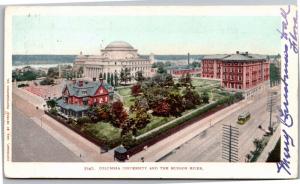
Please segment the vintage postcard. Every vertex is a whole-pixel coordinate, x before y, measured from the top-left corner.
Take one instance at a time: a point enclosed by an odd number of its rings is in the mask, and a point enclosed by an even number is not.
[[[15,178],[204,178],[225,178],[229,179],[246,178],[296,178],[298,174],[298,45],[298,14],[296,5],[267,6],[94,6],[55,6],[43,7],[33,6],[7,7],[5,14],[5,33],[4,124],[4,169],[6,177]]]

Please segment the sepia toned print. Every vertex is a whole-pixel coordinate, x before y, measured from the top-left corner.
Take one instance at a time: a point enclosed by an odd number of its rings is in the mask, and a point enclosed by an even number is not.
[[[218,170],[239,170],[236,178],[286,178],[295,176],[297,169],[290,161],[296,159],[296,145],[293,140],[297,134],[293,129],[297,127],[296,112],[289,107],[289,100],[295,93],[288,93],[289,81],[297,80],[297,68],[289,70],[288,60],[297,61],[298,47],[295,41],[298,26],[285,23],[298,17],[293,6],[268,6],[268,13],[257,7],[243,7],[244,13],[234,6],[231,12],[229,7],[150,7],[154,12],[146,10],[148,7],[118,7],[114,10],[110,7],[76,7],[78,13],[70,12],[71,7],[56,7],[58,11],[53,15],[53,7],[13,7],[7,10],[9,26],[5,28],[7,37],[5,57],[7,89],[6,99],[11,105],[7,109],[6,149],[6,172],[13,177],[60,177],[137,178],[146,177],[137,173],[149,173],[149,178],[231,178],[232,176],[221,172],[215,175],[211,172],[212,167]],[[26,173],[19,175],[14,172],[23,167],[55,169],[53,163],[74,169],[74,173]],[[264,169],[269,173],[264,175],[257,170],[255,174],[250,176],[248,172],[254,169]],[[219,9],[222,14],[212,14],[214,8]],[[297,105],[290,101],[291,105],[297,109]]]

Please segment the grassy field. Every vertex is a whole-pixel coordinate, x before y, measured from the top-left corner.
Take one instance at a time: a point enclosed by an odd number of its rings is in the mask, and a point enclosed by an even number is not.
[[[144,128],[137,131],[137,135],[140,135],[145,133],[166,123],[176,118],[174,117],[160,117],[152,115],[151,120],[151,122]]]
[[[113,126],[109,123],[103,122],[99,122],[95,124],[86,124],[84,130],[90,133],[96,138],[100,139],[101,140],[109,141],[113,141],[121,138],[121,129],[117,128]]]
[[[126,96],[131,95],[131,88],[130,87],[126,88],[128,87],[124,88],[122,88],[117,90],[118,93],[122,96]]]
[[[195,88],[195,89],[200,95],[205,91],[207,91],[210,98],[210,101],[216,101],[226,95],[225,91],[220,88],[220,82],[218,81],[202,79],[192,79],[192,84]],[[137,134],[140,135],[145,133],[166,123],[176,118],[174,117],[160,117],[152,115],[151,117],[151,121],[145,128],[138,130]],[[117,89],[117,91],[122,97],[123,95],[123,103],[126,108],[129,108],[134,102],[134,98],[136,98],[131,95],[131,90],[130,86],[125,88]],[[194,109],[190,109],[183,112],[182,115],[184,115],[202,106],[201,104],[200,106],[198,106]],[[184,88],[185,87],[182,87],[181,92],[183,92]],[[179,81],[174,79],[175,83]]]
[[[123,97],[124,102],[123,100],[124,107],[125,106],[129,108],[132,104],[133,106],[134,103],[134,98],[136,97],[130,96],[125,96],[127,97]]]

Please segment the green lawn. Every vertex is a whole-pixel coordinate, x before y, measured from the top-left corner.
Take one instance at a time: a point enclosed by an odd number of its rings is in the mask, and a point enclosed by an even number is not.
[[[101,140],[109,141],[113,141],[117,140],[121,138],[121,129],[117,128],[113,126],[109,123],[103,122],[99,122],[95,124],[86,124],[84,128],[84,130],[90,133],[96,138],[100,139]]]
[[[166,123],[176,118],[174,117],[161,117],[152,115],[150,122],[151,120],[151,122],[144,128],[137,131],[137,135],[140,135],[145,133]]]
[[[120,95],[125,96],[131,95],[131,88],[129,87],[127,88],[122,88],[117,90],[117,91]]]
[[[128,108],[135,103],[134,102],[135,97],[131,96],[125,96],[127,97],[123,97],[124,102],[123,100],[123,102],[124,106],[128,107]]]

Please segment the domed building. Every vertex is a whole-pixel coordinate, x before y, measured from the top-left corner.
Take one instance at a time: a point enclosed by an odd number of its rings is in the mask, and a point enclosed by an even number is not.
[[[82,53],[76,57],[74,65],[75,68],[83,67],[83,76],[86,78],[99,78],[101,75],[105,80],[107,76],[116,75],[120,75],[121,70],[127,68],[129,69],[132,76],[135,76],[136,72],[142,71],[144,77],[149,77],[151,74],[151,68],[153,61],[153,55],[148,59],[143,58],[139,56],[137,48],[136,49],[128,43],[123,41],[115,41],[108,44],[105,48],[101,50],[101,55],[83,55]]]

